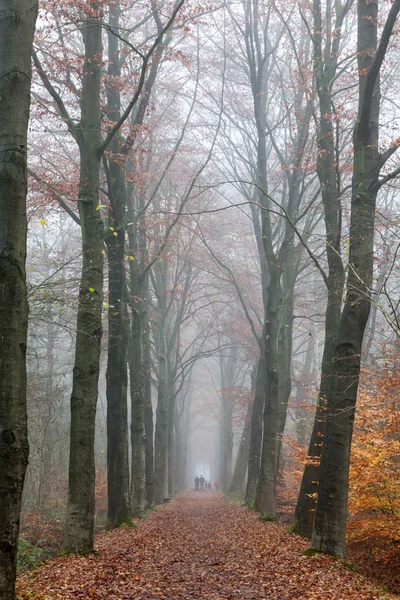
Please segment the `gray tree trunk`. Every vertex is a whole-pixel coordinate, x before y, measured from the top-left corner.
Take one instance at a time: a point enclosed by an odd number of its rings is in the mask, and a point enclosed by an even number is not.
[[[307,411],[308,410],[304,405],[308,399],[307,386],[312,384],[313,374],[313,362],[315,346],[315,338],[316,332],[314,328],[309,331],[307,341],[307,347],[305,359],[299,376],[299,381],[297,385],[296,395],[294,403],[295,423],[295,427],[297,442],[304,448],[306,447],[308,438],[307,433],[308,426]]]
[[[279,358],[278,363],[278,379],[279,383],[278,392],[278,425],[277,436],[276,467],[277,475],[279,474],[282,445],[282,441],[286,423],[289,398],[291,393],[291,373],[292,349],[294,298],[294,288],[298,270],[298,261],[293,253],[283,274],[282,279],[282,308],[279,315],[278,354]]]
[[[131,446],[132,450],[131,473],[131,490],[130,497],[131,509],[134,516],[141,516],[145,507],[145,441],[146,437],[145,426],[145,371],[144,340],[146,316],[146,304],[145,297],[147,290],[146,283],[147,279],[143,275],[144,263],[146,255],[145,248],[145,232],[141,226],[133,205],[133,189],[129,183],[129,195],[128,216],[130,224],[128,228],[129,248],[134,254],[135,260],[129,261],[132,326],[129,347],[130,384],[131,402]]]
[[[235,370],[237,366],[236,353],[235,348],[228,348],[221,351],[219,358],[221,383],[221,408],[220,431],[221,454],[220,481],[221,488],[225,493],[229,490],[232,474],[233,429],[233,401],[231,389],[234,383]]]
[[[321,460],[319,493],[312,537],[312,547],[332,555],[345,556],[350,453],[359,378],[363,336],[370,309],[373,272],[373,250],[376,196],[380,186],[379,173],[384,161],[378,150],[380,101],[379,76],[390,38],[400,10],[400,0],[392,4],[377,51],[378,4],[358,0],[358,55],[359,83],[359,112],[354,134],[354,170],[352,186],[351,213],[349,248],[349,267],[346,285],[346,298],[341,317],[330,386],[327,397],[327,414],[323,450]]]
[[[256,377],[255,396],[252,409],[250,435],[250,441],[248,465],[248,476],[246,492],[246,504],[253,505],[259,472],[260,466],[261,451],[263,432],[263,427],[262,420],[263,416],[264,398],[265,376],[265,359],[264,350],[261,348]]]
[[[175,475],[176,479],[175,483],[176,489],[179,492],[185,489],[185,482],[186,478],[185,474],[186,470],[186,466],[185,450],[183,444],[184,443],[183,434],[181,423],[182,419],[181,419],[183,411],[181,413],[180,410],[179,401],[184,402],[179,395],[175,400],[174,421],[174,425],[175,443],[174,447],[175,457]]]
[[[131,506],[133,516],[140,517],[143,513],[145,506],[145,433],[144,410],[143,343],[143,322],[140,307],[143,301],[138,301],[138,310],[132,309],[132,334],[130,356],[131,409],[131,415],[132,419],[131,428],[132,459],[131,472]],[[131,292],[136,296],[137,289]]]
[[[263,438],[260,469],[255,496],[255,508],[264,515],[276,515],[276,464],[277,436],[279,420],[279,407],[278,403],[279,391],[277,345],[278,341],[278,313],[281,303],[280,274],[278,269],[270,267],[270,278],[268,288],[268,301],[265,326],[265,363],[266,367],[265,384],[265,394],[263,420]]]
[[[81,118],[78,134],[80,153],[80,175],[78,205],[82,232],[82,268],[79,291],[79,303],[77,319],[77,333],[71,402],[71,424],[68,498],[64,539],[65,550],[69,552],[85,552],[93,550],[94,532],[94,510],[95,464],[94,453],[95,419],[98,390],[99,366],[102,334],[103,276],[103,226],[99,209],[99,179],[101,155],[99,151],[101,140],[100,126],[101,120],[100,93],[102,44],[102,26],[100,20],[93,18],[84,22],[82,32],[85,48],[81,101]]]
[[[320,117],[318,135],[318,156],[317,171],[321,187],[326,235],[326,248],[328,264],[328,274],[325,280],[327,291],[327,303],[325,317],[325,341],[322,361],[320,385],[313,428],[308,450],[308,459],[304,471],[295,512],[295,530],[305,537],[311,537],[319,486],[320,459],[324,435],[326,411],[325,403],[331,380],[332,363],[334,359],[344,287],[344,269],[341,257],[341,227],[340,180],[337,169],[337,155],[338,149],[335,144],[335,134],[332,121],[329,116],[332,109],[331,86],[337,67],[338,49],[341,37],[341,29],[346,12],[343,9],[337,13],[334,39],[328,38],[326,45],[333,44],[331,54],[322,51],[322,20],[320,0],[314,0],[315,33],[314,56],[314,67],[317,83],[317,89],[320,108]]]
[[[192,473],[189,473],[189,468],[191,467],[190,456],[191,446],[189,442],[190,438],[190,421],[191,417],[190,412],[193,395],[190,390],[185,400],[184,412],[183,417],[183,422],[182,443],[183,453],[182,476],[183,488],[186,488],[191,481],[191,477]]]
[[[177,487],[176,477],[175,444],[176,443],[175,436],[175,421],[174,417],[175,411],[175,395],[171,389],[169,394],[168,415],[168,421],[167,444],[168,479],[168,498],[171,498],[175,495]],[[169,382],[171,379],[169,376]]]
[[[25,268],[27,223],[26,216],[27,172],[27,134],[30,105],[31,59],[34,32],[38,8],[36,1],[16,0],[0,0],[0,243],[0,448],[0,492],[1,502],[0,537],[0,597],[4,600],[15,600],[16,563],[22,491],[28,459],[26,396],[26,355],[28,311]]]
[[[150,327],[146,314],[143,343],[144,363],[143,361],[144,371],[144,414],[145,436],[145,485],[146,507],[151,507],[154,503],[154,430],[153,413],[151,393],[151,366],[150,353],[151,349],[150,342]]]
[[[108,192],[110,201],[109,224],[112,229],[107,229],[106,241],[108,254],[109,287],[108,306],[108,344],[106,377],[107,413],[107,463],[108,523],[110,527],[117,527],[130,520],[129,489],[128,427],[127,418],[127,342],[129,325],[127,321],[125,262],[125,216],[126,194],[124,165],[119,158],[122,142],[119,136],[115,136],[110,145],[110,157],[108,163],[107,178]],[[108,31],[108,70],[112,83],[107,88],[107,117],[113,122],[118,122],[121,112],[120,92],[114,81],[121,75],[118,38],[115,34],[115,28]],[[120,9],[120,2],[110,3],[109,23],[112,28],[119,27]]]
[[[236,459],[235,466],[231,480],[229,491],[232,492],[240,491],[244,490],[247,470],[250,446],[250,435],[252,411],[254,399],[248,405],[239,446],[238,453]],[[252,391],[255,391],[257,372],[254,370],[252,374]]]
[[[166,299],[161,295],[159,309],[161,309],[157,320],[157,333],[158,341],[157,345],[158,359],[158,396],[156,416],[155,439],[154,476],[155,481],[154,486],[154,495],[155,503],[162,503],[167,496],[168,490],[167,448],[168,444],[168,417],[169,395],[167,353],[165,318],[163,307]]]

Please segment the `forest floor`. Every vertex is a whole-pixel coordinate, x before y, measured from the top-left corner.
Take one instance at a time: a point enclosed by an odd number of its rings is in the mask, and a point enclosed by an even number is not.
[[[221,493],[192,492],[180,495],[170,503],[159,507],[146,518],[139,521],[136,528],[126,527],[100,534],[96,539],[96,553],[85,556],[69,556],[51,559],[35,570],[20,576],[17,587],[19,600],[101,600],[168,600],[198,598],[210,600],[225,599],[272,600],[311,599],[315,600],[380,599],[393,599],[399,597],[378,590],[362,576],[349,570],[342,561],[319,554],[309,556],[303,555],[309,544],[298,536],[287,533],[284,526],[277,523],[260,521],[257,514],[240,505],[227,503]]]

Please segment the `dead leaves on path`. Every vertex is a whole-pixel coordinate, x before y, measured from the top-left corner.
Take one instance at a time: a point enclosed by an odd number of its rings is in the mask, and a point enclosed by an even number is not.
[[[140,523],[137,529],[126,528],[98,535],[96,547],[99,553],[84,557],[70,556],[51,560],[34,572],[22,575],[18,582],[19,600],[166,600],[200,598],[211,600],[258,600],[264,598],[274,600],[310,599],[315,600],[359,600],[392,599],[393,595],[378,593],[360,576],[345,569],[340,562],[322,555],[306,556],[301,554],[307,547],[307,543],[299,537],[285,533],[284,527],[276,523],[259,522],[256,514],[241,506],[225,503],[221,494],[189,493],[176,498],[172,503],[161,507]]]

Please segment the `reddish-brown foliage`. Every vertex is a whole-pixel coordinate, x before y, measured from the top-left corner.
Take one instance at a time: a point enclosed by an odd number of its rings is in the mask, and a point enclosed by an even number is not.
[[[389,354],[386,366],[374,369],[371,367],[363,373],[358,399],[351,459],[348,534],[348,558],[355,563],[361,572],[366,574],[395,593],[400,593],[400,576],[399,572],[400,548],[400,414],[398,408],[400,384],[396,359]],[[278,496],[280,505],[279,512],[281,519],[288,523],[292,520],[305,458],[305,451],[288,435],[284,439],[283,467]]]
[[[349,529],[350,538],[359,541],[381,538],[390,542],[400,543],[400,465],[399,461],[400,449],[400,424],[399,401],[400,380],[397,372],[386,368],[375,372],[370,370],[369,375],[365,374],[362,388],[359,394],[355,426],[355,441],[352,451],[349,508],[351,514],[356,517]]]
[[[189,493],[176,498],[171,504],[163,506],[145,520],[138,523],[138,529],[126,528],[99,535],[96,546],[98,553],[87,556],[70,556],[51,560],[33,573],[20,576],[18,583],[19,600],[75,600],[80,599],[151,600],[193,598],[222,599],[253,599],[268,598],[278,600],[301,599],[328,600],[395,598],[387,594],[382,594],[369,585],[362,577],[345,569],[340,562],[323,555],[303,556],[308,544],[301,537],[287,534],[283,526],[276,523],[259,522],[257,514],[237,505],[227,504],[220,493]]]
[[[361,389],[359,395],[355,426],[355,437],[353,446],[351,463],[349,509],[351,516],[348,525],[349,556],[379,582],[396,593],[400,592],[399,562],[400,558],[400,465],[400,424],[399,401],[400,381],[397,362],[391,367],[388,359],[388,363],[384,368],[372,369],[364,373]]]

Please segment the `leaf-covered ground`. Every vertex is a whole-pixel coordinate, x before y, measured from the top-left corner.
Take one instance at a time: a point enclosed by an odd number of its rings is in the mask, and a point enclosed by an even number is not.
[[[169,504],[160,507],[147,518],[139,522],[137,529],[127,527],[98,535],[96,548],[99,552],[85,557],[69,556],[50,560],[36,571],[22,575],[18,582],[18,597],[22,600],[90,599],[129,600],[148,600],[200,598],[210,600],[222,599],[275,600],[310,599],[316,600],[375,599],[392,599],[397,597],[377,590],[359,575],[348,570],[338,561],[322,555],[305,556],[301,553],[307,549],[307,542],[297,536],[287,534],[281,524],[258,521],[258,515],[239,505],[226,503],[221,493],[184,493]]]

